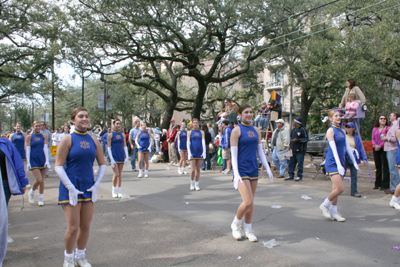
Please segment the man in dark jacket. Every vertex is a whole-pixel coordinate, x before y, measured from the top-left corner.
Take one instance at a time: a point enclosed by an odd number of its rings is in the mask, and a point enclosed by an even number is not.
[[[302,124],[302,117],[297,117],[294,121],[294,127],[291,132],[291,137],[290,148],[292,151],[293,155],[290,160],[288,174],[289,172],[289,177],[284,180],[294,180],[294,174],[296,163],[298,168],[297,176],[294,181],[301,181],[303,177],[303,173],[304,157],[307,150],[308,135],[308,131]]]

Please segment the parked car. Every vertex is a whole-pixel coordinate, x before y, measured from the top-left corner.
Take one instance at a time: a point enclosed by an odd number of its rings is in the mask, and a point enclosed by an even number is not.
[[[307,153],[309,153],[311,155],[323,154],[324,152],[324,148],[328,146],[328,143],[326,138],[326,134],[314,134],[309,136],[309,140],[307,144]]]

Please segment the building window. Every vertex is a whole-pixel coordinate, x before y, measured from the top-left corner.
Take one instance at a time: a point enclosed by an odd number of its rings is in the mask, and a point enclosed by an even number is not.
[[[284,85],[284,74],[285,73],[278,71],[274,73],[271,73],[271,78],[270,80],[271,86],[279,86],[283,87]]]

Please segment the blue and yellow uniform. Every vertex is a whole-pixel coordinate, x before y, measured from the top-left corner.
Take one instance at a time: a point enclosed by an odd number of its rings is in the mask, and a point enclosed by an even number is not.
[[[201,130],[191,130],[190,141],[190,150],[192,157],[191,159],[203,159],[202,154],[203,154],[202,139],[202,135]]]
[[[180,131],[180,136],[179,134],[180,141],[180,145],[179,149],[184,152],[187,151],[187,131]]]
[[[20,155],[23,160],[26,160],[25,147],[24,148],[25,143],[24,136],[21,132],[15,132],[12,138],[12,142],[15,148],[16,148]]]
[[[139,138],[139,142],[138,142],[141,148],[139,148],[138,152],[149,153],[149,149],[148,149],[150,145],[150,135],[148,131],[147,130],[145,131],[140,131]]]
[[[71,147],[67,157],[65,170],[68,177],[77,190],[78,190],[84,193],[78,196],[78,203],[85,202],[92,202],[92,193],[86,190],[93,186],[94,182],[93,164],[97,155],[96,146],[92,137],[86,132],[75,130],[71,135]],[[59,189],[59,199],[58,204],[60,205],[69,204],[69,192],[62,182],[60,182]]]
[[[242,121],[239,125],[240,129],[240,136],[238,142],[238,168],[239,174],[243,180],[258,180],[258,162],[257,157],[258,133],[252,125],[243,123]]]
[[[338,125],[332,124],[331,128],[334,130],[334,140],[336,145],[337,151],[342,166],[343,168],[345,163],[346,147],[346,138],[344,133],[342,129]],[[336,175],[339,174],[337,166],[331,146],[329,146],[328,152],[326,156],[326,160],[325,164],[326,174],[330,176]]]
[[[124,135],[119,131],[113,131],[112,134],[111,147],[112,155],[116,164],[124,164],[125,156],[123,145]]]
[[[400,170],[400,145],[398,140],[397,139],[396,137],[397,142],[398,150],[396,154],[396,165]],[[400,127],[399,128],[400,130]]]
[[[30,170],[35,169],[46,169],[45,164],[46,158],[45,160],[44,147],[44,137],[41,133],[35,134],[37,133],[32,133],[31,138],[31,144],[30,163],[31,167]]]

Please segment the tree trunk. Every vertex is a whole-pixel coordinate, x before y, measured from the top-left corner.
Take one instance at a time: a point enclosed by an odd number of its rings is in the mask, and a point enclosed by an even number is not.
[[[309,98],[307,93],[308,89],[303,89],[301,95],[301,108],[300,115],[302,119],[302,124],[305,128],[307,125],[307,120],[309,111],[315,99],[315,97],[313,97]]]
[[[203,80],[197,80],[199,87],[197,95],[195,100],[194,103],[192,111],[192,119],[195,118],[199,119],[200,120],[201,111],[202,111],[203,102],[207,88],[207,85],[205,81]]]
[[[168,102],[167,101],[167,106],[165,111],[161,125],[161,129],[168,129],[168,128],[170,124],[170,120],[172,119],[173,115],[173,113],[178,102],[176,93],[175,95],[171,95]]]

